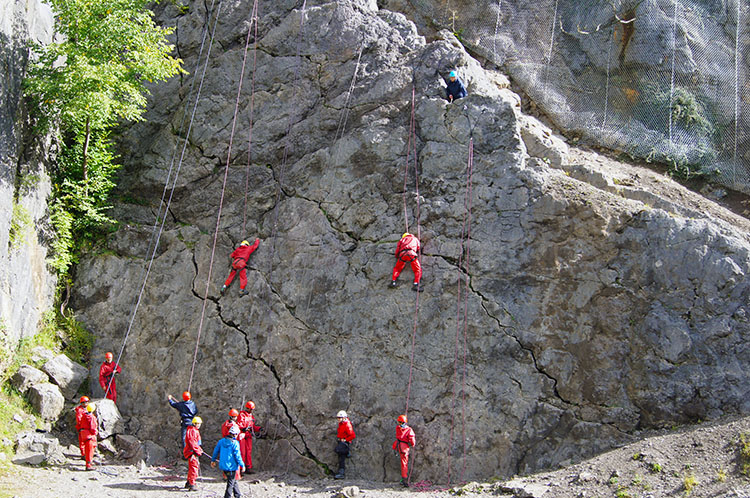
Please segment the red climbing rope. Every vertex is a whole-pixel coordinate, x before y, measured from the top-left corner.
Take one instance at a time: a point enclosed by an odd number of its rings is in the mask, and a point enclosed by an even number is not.
[[[250,111],[248,141],[248,154],[246,172],[246,177],[244,197],[243,221],[242,236],[245,237],[247,226],[247,210],[249,183],[250,168],[252,160],[252,135],[254,119],[254,106],[255,80],[257,64],[258,27],[259,12],[258,11],[258,0],[255,0],[253,6],[251,17],[251,23],[254,23],[254,29],[253,66],[251,84]]]
[[[473,163],[473,138],[471,138],[469,144],[466,186],[464,205],[464,212],[461,233],[461,243],[458,262],[459,277],[457,283],[457,323],[455,339],[453,388],[451,403],[451,426],[448,459],[448,480],[451,484],[453,443],[455,422],[455,403],[458,378],[458,362],[459,340],[463,324],[463,365],[462,388],[462,428],[463,464],[461,476],[461,481],[464,481],[465,467],[466,441],[465,432],[465,399],[466,377],[467,323],[469,275],[469,248],[471,221]],[[462,263],[465,276],[465,283],[462,300],[461,283],[462,279],[461,275]]]
[[[143,282],[134,307],[123,342],[118,354],[115,365],[119,365],[130,333],[145,290],[166,220],[166,214],[169,210],[183,161],[186,148],[192,128],[205,77],[216,30],[215,30],[219,17],[223,0],[219,0],[214,21],[214,27],[209,42],[204,65],[199,85],[185,138],[172,185],[170,194],[164,210],[164,217],[161,210],[169,183],[174,163],[175,154],[173,154],[154,226],[147,253],[151,252],[150,260],[145,271]],[[209,31],[210,22],[207,22],[196,63],[196,68],[193,73],[193,77],[189,94],[191,94],[197,74],[207,35]],[[116,373],[114,372],[105,390],[105,399],[109,392]],[[154,233],[161,217],[161,223],[154,242]],[[214,5],[214,0],[208,10],[210,19],[210,13]],[[180,128],[180,133],[184,124],[185,111]],[[186,101],[186,112],[190,101],[190,97]],[[152,241],[154,245],[152,252],[151,247]]]
[[[223,179],[216,224],[214,234],[211,255],[207,277],[205,290],[203,298],[202,307],[194,353],[187,390],[191,390],[192,384],[203,325],[211,280],[213,266],[219,230],[229,168],[238,112],[246,63],[248,49],[252,30],[248,29],[237,94],[232,125],[228,147],[227,157]],[[251,23],[258,20],[251,19]]]

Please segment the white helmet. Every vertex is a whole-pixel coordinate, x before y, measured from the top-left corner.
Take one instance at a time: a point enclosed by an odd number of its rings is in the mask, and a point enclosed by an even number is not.
[[[347,411],[342,410],[338,412],[336,416],[338,418],[347,418],[348,416],[346,412]]]

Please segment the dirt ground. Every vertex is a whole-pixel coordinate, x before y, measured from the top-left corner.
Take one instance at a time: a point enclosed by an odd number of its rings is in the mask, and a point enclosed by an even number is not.
[[[361,480],[306,479],[296,476],[262,472],[248,475],[239,483],[243,496],[261,498],[321,498],[346,497],[397,498],[415,494],[438,498],[454,496],[499,496],[567,498],[614,497],[620,498],[653,497],[703,497],[750,498],[750,478],[742,473],[744,463],[750,463],[742,458],[740,436],[744,433],[750,442],[750,416],[692,427],[678,428],[651,436],[583,462],[554,471],[516,478],[507,482],[471,483],[452,487],[414,480],[410,489],[404,489],[396,484]],[[104,462],[96,471],[86,472],[73,447],[65,451],[69,461],[66,465],[37,468],[12,465],[0,478],[0,496],[47,498],[108,497],[131,498],[222,497],[225,485],[217,473],[204,462],[197,492],[184,491],[186,467],[182,461],[173,466],[147,467]]]

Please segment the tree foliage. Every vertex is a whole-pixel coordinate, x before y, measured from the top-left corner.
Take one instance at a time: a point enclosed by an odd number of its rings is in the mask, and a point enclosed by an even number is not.
[[[44,46],[33,46],[36,59],[26,80],[26,93],[34,105],[40,132],[53,132],[61,148],[53,173],[54,187],[50,218],[58,236],[54,245],[55,255],[52,264],[61,275],[65,275],[80,249],[111,221],[107,215],[109,194],[114,186],[113,177],[117,169],[110,136],[113,127],[124,120],[140,121],[145,108],[148,94],[147,83],[165,80],[181,71],[181,60],[171,56],[174,47],[166,39],[173,29],[156,26],[146,0],[48,0],[55,14],[55,25],[60,41]]]

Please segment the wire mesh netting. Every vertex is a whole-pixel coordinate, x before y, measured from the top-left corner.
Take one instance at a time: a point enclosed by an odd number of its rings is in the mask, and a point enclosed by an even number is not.
[[[714,175],[715,180],[737,190],[750,191],[750,139],[748,135],[750,86],[747,80],[750,36],[747,0],[547,0],[532,2],[519,0],[413,0],[410,5],[441,28],[449,29],[471,48],[505,69],[563,130],[579,134],[600,145],[639,158],[667,163],[678,176],[689,177],[699,173]]]

